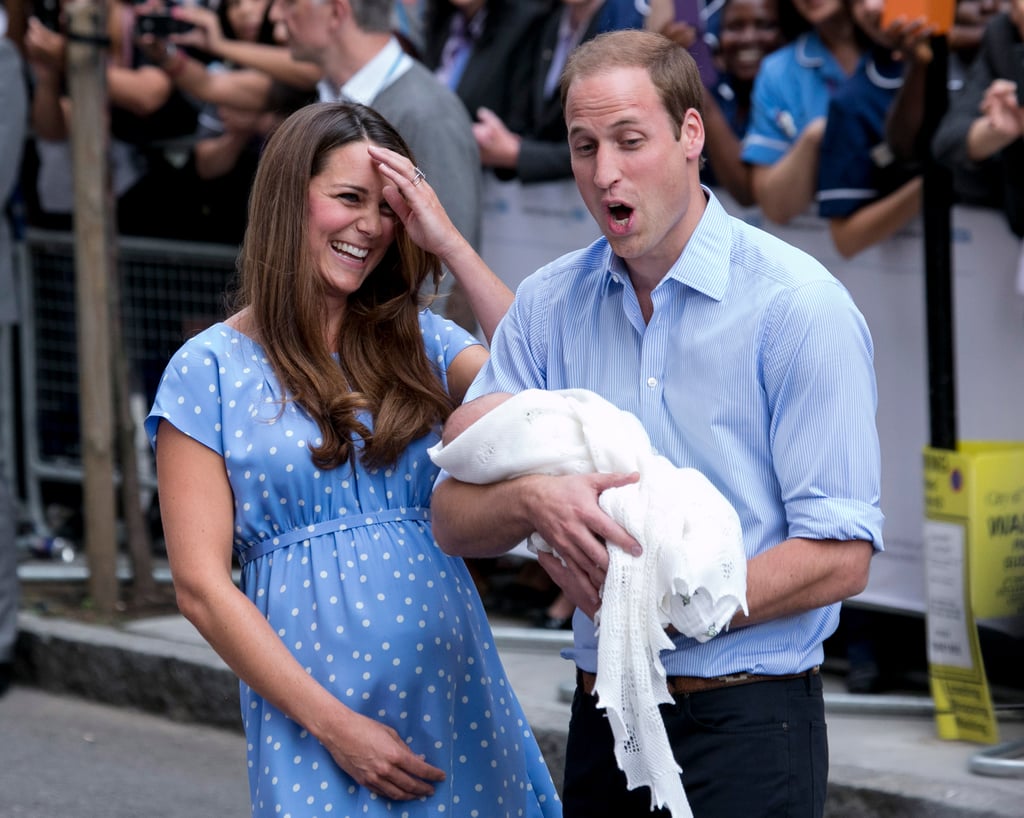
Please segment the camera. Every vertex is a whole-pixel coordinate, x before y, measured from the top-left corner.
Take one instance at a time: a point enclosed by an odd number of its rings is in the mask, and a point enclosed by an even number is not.
[[[47,28],[53,31],[60,31],[62,27],[60,19],[61,11],[61,0],[35,0],[32,6],[32,14]]]
[[[165,38],[173,34],[185,33],[194,27],[192,23],[164,14],[137,15],[135,27],[135,35],[150,35],[160,38]]]

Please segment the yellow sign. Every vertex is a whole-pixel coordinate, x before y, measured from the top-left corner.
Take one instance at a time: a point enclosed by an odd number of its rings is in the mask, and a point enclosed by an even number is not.
[[[982,661],[976,619],[1024,615],[1024,443],[963,442],[957,451],[928,448],[924,451],[926,516],[925,531],[928,655],[939,737],[989,743],[998,742],[998,730]]]

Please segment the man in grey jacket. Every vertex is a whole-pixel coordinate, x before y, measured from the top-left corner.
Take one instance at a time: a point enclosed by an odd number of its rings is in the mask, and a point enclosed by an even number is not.
[[[433,76],[431,72],[404,51],[392,31],[393,0],[274,0],[270,18],[286,29],[288,45],[294,57],[320,65],[324,73],[318,87],[320,101],[353,101],[372,107],[390,121],[406,141],[455,226],[476,249],[480,247],[482,170],[470,120],[460,99]],[[467,303],[447,275],[442,286],[448,288],[443,313],[471,331],[477,326]]]

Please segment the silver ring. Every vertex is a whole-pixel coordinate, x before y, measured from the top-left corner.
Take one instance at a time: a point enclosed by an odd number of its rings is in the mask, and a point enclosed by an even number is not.
[[[415,173],[413,178],[411,181],[414,186],[418,185],[423,179],[424,181],[426,177],[422,170],[418,167],[414,167]]]

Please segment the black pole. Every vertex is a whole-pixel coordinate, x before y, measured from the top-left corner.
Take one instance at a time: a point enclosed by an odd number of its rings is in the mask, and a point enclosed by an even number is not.
[[[951,217],[953,201],[952,173],[934,160],[928,148],[924,165],[923,182],[923,212],[927,349],[929,384],[930,446],[955,451],[957,444],[957,420],[955,382],[952,247]],[[934,37],[932,41],[933,57],[926,76],[924,133],[928,144],[948,106],[948,45],[945,37]]]

